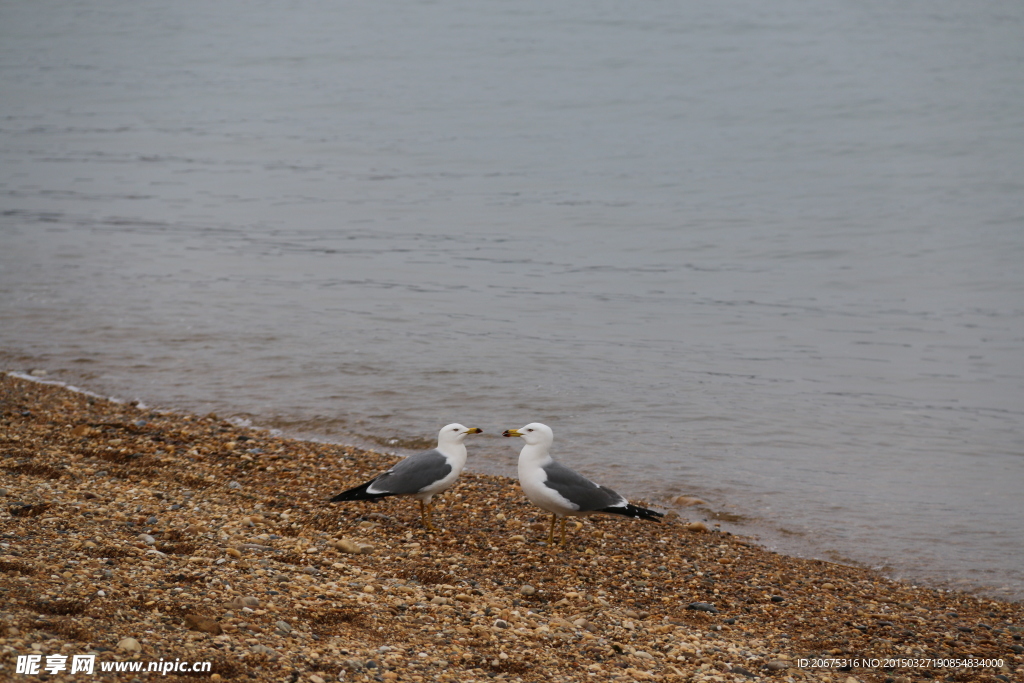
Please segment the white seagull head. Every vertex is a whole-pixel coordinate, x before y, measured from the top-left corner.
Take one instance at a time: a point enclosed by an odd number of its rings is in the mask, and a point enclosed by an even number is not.
[[[438,434],[438,447],[442,448],[447,445],[461,444],[468,434],[480,433],[483,431],[477,427],[470,428],[458,423],[451,423],[442,428]]]
[[[502,435],[508,437],[517,436],[523,438],[528,445],[535,446],[550,447],[553,442],[553,432],[551,428],[544,424],[540,423],[531,423],[518,429],[510,429],[505,431]]]

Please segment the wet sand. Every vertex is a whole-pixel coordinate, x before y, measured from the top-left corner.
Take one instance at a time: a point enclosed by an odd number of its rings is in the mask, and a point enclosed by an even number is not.
[[[612,518],[588,518],[572,529],[566,547],[546,545],[547,521],[507,478],[468,473],[434,505],[438,535],[424,532],[415,500],[329,505],[324,499],[381,471],[395,458],[349,447],[286,439],[209,416],[182,415],[119,403],[6,375],[0,377],[0,679],[32,680],[14,673],[18,655],[62,655],[97,654],[94,680],[133,681],[133,674],[99,672],[103,662],[211,662],[210,672],[161,676],[162,680],[353,681],[879,681],[1020,681],[1024,675],[1024,605],[895,582],[863,568],[781,556],[699,520],[671,513],[663,524]],[[47,680],[83,680],[84,674],[62,671]]]

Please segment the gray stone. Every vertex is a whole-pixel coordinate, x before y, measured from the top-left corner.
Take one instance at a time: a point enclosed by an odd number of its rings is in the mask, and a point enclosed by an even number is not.
[[[690,603],[687,607],[687,609],[699,611],[703,611],[716,614],[720,611],[713,605],[709,603],[699,602]]]
[[[276,658],[280,656],[278,652],[262,644],[254,645],[250,648],[252,652],[259,654],[263,654],[269,657]]]

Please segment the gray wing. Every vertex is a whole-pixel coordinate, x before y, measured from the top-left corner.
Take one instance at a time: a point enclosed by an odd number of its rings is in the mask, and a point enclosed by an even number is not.
[[[578,511],[591,511],[626,504],[625,499],[614,491],[605,487],[600,486],[569,468],[555,461],[542,467],[546,475],[545,486],[549,487],[577,506]]]
[[[378,476],[367,488],[368,493],[382,493],[394,495],[414,494],[449,475],[453,470],[446,457],[436,449],[412,455],[399,462],[388,471]]]

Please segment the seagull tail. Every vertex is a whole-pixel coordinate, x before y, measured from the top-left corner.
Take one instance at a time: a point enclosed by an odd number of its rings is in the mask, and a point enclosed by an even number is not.
[[[329,502],[337,502],[359,500],[369,500],[373,501],[386,496],[388,494],[372,493],[367,491],[368,487],[372,485],[375,480],[372,480],[338,494],[330,499]]]
[[[597,511],[600,512],[615,514],[634,518],[638,518],[656,522],[660,522],[660,518],[664,517],[664,514],[652,510],[627,503],[625,506],[620,506],[608,507]]]

